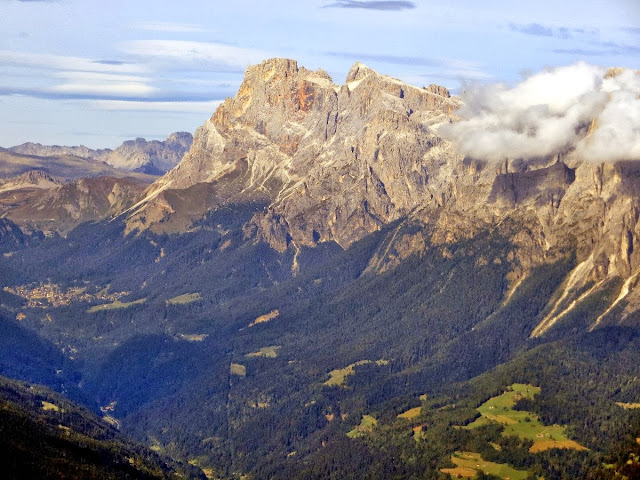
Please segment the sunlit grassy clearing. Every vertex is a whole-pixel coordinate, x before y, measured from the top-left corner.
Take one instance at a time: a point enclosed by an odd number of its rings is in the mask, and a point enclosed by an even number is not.
[[[419,441],[425,438],[425,434],[423,425],[419,425],[412,428],[413,433],[413,437],[415,441]]]
[[[552,449],[561,449],[584,450],[589,450],[573,440],[557,441],[559,440],[537,440],[534,444],[529,451],[533,453],[537,453],[545,450]]]
[[[446,469],[442,469],[441,471],[456,478],[458,476],[470,478],[475,476],[480,470],[486,474],[495,475],[504,479],[508,478],[512,480],[523,480],[527,478],[529,474],[527,471],[517,470],[506,464],[500,464],[483,460],[479,453],[471,452],[457,452],[450,457],[452,461],[456,466],[456,468]]]
[[[399,418],[403,418],[409,420],[413,419],[419,416],[421,412],[422,408],[423,407],[416,407],[408,410],[396,416]]]
[[[201,294],[197,292],[195,293],[188,293],[176,296],[166,301],[167,305],[176,305],[187,304],[198,301],[202,300]]]
[[[234,363],[230,363],[230,373],[233,375],[242,376],[242,377],[246,376],[246,367],[243,365]]]
[[[201,342],[208,338],[209,334],[178,334],[179,339],[191,342]]]
[[[94,313],[100,311],[127,308],[134,305],[143,303],[146,301],[146,297],[138,300],[130,302],[120,302],[118,299],[113,302],[108,304],[98,305],[92,307],[87,310],[88,313]]]
[[[544,426],[536,415],[530,412],[515,410],[513,408],[518,400],[525,398],[531,399],[542,390],[538,387],[524,384],[513,384],[502,394],[492,398],[477,408],[482,416],[465,428],[472,429],[494,422],[504,425],[503,436],[515,436],[533,441],[534,445],[530,449],[531,453],[553,448],[568,448],[581,450],[585,448],[566,436],[564,427],[558,425]]]
[[[389,364],[387,360],[378,360],[374,362],[369,360],[362,360],[349,365],[344,368],[340,369],[336,369],[329,372],[330,378],[324,382],[324,385],[331,386],[339,386],[343,385],[347,377],[354,374],[356,366],[374,363],[379,366],[385,365]]]
[[[347,433],[348,438],[354,438],[373,431],[373,428],[378,424],[377,420],[373,417],[369,415],[363,415],[360,425],[356,427],[352,430]]]
[[[252,327],[258,324],[268,322],[275,318],[279,316],[280,313],[278,309],[275,309],[268,313],[260,316],[258,317],[252,322],[247,326]]]
[[[249,357],[257,357],[276,358],[278,355],[278,351],[282,348],[279,346],[270,346],[266,347],[263,347],[257,352],[250,353],[245,356]]]
[[[42,409],[45,411],[50,411],[59,412],[60,410],[60,408],[56,405],[46,401],[42,401]]]

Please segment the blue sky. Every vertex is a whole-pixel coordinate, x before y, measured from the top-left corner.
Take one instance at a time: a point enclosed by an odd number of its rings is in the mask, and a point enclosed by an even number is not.
[[[29,141],[51,144],[115,147],[128,138],[162,139],[175,130],[195,131],[213,112],[220,101],[236,92],[246,66],[274,56],[293,58],[309,69],[324,68],[337,83],[342,83],[351,65],[358,60],[381,72],[417,85],[440,84],[456,91],[473,82],[513,84],[545,67],[571,64],[580,60],[596,65],[640,68],[640,2],[636,0],[581,1],[565,0],[526,2],[487,0],[483,1],[359,0],[264,1],[250,0],[183,0],[177,3],[140,0],[0,0],[0,146],[7,147]]]

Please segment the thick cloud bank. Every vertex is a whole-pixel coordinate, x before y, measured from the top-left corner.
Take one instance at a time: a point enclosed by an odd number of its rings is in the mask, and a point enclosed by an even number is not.
[[[606,69],[584,63],[546,70],[530,77],[512,89],[500,84],[472,88],[464,94],[465,106],[459,111],[462,121],[439,127],[439,134],[456,142],[461,153],[476,158],[497,161],[507,158],[534,158],[575,151],[582,159],[595,162],[623,160],[640,160],[640,73],[627,69]]]

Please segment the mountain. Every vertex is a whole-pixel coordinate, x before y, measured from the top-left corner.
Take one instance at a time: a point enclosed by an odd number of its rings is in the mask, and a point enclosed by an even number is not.
[[[122,145],[111,151],[99,154],[97,158],[114,167],[122,170],[139,172],[158,175],[164,173],[174,167],[182,158],[184,154],[191,146],[193,139],[192,135],[187,132],[172,133],[165,141],[147,141],[142,138],[126,141]]]
[[[156,177],[145,173],[124,171],[110,166],[99,160],[74,156],[64,152],[65,147],[37,148],[25,143],[23,151],[53,154],[57,156],[37,156],[29,154],[14,153],[8,150],[0,150],[0,216],[9,219],[16,224],[26,233],[64,234],[82,222],[101,220],[116,214],[131,205],[149,183]]]
[[[0,358],[1,373],[47,386],[107,410],[124,432],[160,452],[189,462],[218,478],[445,478],[451,475],[560,479],[630,478],[639,467],[640,389],[637,352],[640,347],[640,317],[637,305],[637,164],[621,158],[605,163],[588,162],[571,145],[554,153],[494,160],[465,153],[447,129],[463,123],[469,105],[440,86],[412,87],[357,63],[340,86],[321,70],[310,71],[287,59],[272,59],[248,68],[237,96],[226,100],[194,136],[194,143],[178,165],[152,183],[103,206],[102,213],[65,229],[65,236],[31,237],[4,218],[0,305],[8,353]],[[118,181],[103,178],[58,184],[54,172],[10,180],[7,192],[56,190],[57,207],[90,202],[77,191],[109,198]],[[596,119],[571,125],[572,137],[591,142],[604,121]],[[22,213],[7,203],[6,216],[26,223],[40,208]],[[616,95],[597,95],[600,103]]]
[[[422,251],[428,243],[443,245],[474,237],[479,231],[494,230],[514,243],[507,274],[511,295],[534,268],[560,259],[570,250],[575,251],[576,264],[555,305],[532,334],[537,337],[570,311],[580,299],[599,294],[617,279],[623,280],[617,297],[589,329],[600,323],[613,308],[625,306],[624,318],[635,311],[632,291],[640,272],[640,244],[635,212],[639,209],[636,162],[596,164],[582,160],[578,152],[570,150],[547,157],[511,158],[495,163],[457,154],[455,145],[438,134],[438,127],[457,121],[456,111],[463,103],[442,87],[417,88],[384,76],[359,63],[352,67],[344,85],[336,85],[324,71],[310,72],[292,60],[273,59],[249,68],[236,96],[226,100],[196,133],[194,144],[181,163],[149,187],[141,201],[127,213],[127,231],[150,229],[155,232],[181,232],[211,209],[230,203],[264,202],[264,211],[256,213],[245,227],[246,234],[263,240],[279,252],[332,241],[344,248],[398,219],[404,220],[388,237],[388,244],[371,263],[371,268],[383,269],[399,259]],[[586,138],[594,132],[587,124],[578,134]],[[606,74],[620,75],[619,69]]]
[[[177,164],[190,146],[193,139],[191,134],[187,132],[172,133],[165,141],[147,141],[143,138],[127,141],[115,149],[101,149],[95,150],[82,146],[48,146],[30,142],[6,149],[10,152],[25,155],[43,157],[59,157],[72,156],[105,163],[121,171],[136,172],[154,175],[162,174]]]
[[[151,182],[155,179],[153,176],[135,172],[127,172],[111,167],[103,162],[69,155],[53,156],[39,156],[16,153],[0,148],[0,178],[4,181],[13,177],[19,176],[30,171],[36,170],[44,172],[49,175],[67,181],[90,177],[107,176],[120,177],[135,177]]]
[[[83,222],[96,221],[111,217],[131,205],[149,183],[139,178],[118,178],[107,176],[80,179],[64,183],[62,179],[55,178],[37,170],[0,182],[0,215],[19,225],[24,232],[41,232],[47,235],[56,234],[65,234]]]
[[[281,252],[288,247],[288,235],[296,246],[314,245],[318,242],[335,241],[345,247],[384,224],[404,216],[434,194],[437,187],[427,182],[430,159],[422,159],[426,152],[443,150],[439,138],[428,128],[436,123],[448,122],[459,103],[443,87],[416,88],[378,74],[362,64],[355,65],[349,73],[346,85],[336,85],[324,71],[313,72],[300,67],[292,60],[274,59],[249,68],[236,97],[225,101],[207,123],[196,132],[194,144],[181,163],[147,191],[149,202],[128,218],[129,229],[150,227],[158,231],[171,231],[172,225],[184,223],[182,215],[192,219],[213,206],[229,202],[266,201],[270,211],[255,217],[252,224],[270,244]],[[216,186],[206,200],[195,206],[190,204],[183,209],[169,198],[172,191],[183,190],[202,184]],[[153,220],[162,218],[162,226]]]
[[[153,452],[119,434],[114,426],[99,418],[93,413],[44,388],[13,381],[0,376],[0,442],[3,452],[3,476],[9,479],[35,478],[50,479],[76,478],[95,479],[167,479],[177,477],[206,478],[194,468],[186,468],[162,458]]]

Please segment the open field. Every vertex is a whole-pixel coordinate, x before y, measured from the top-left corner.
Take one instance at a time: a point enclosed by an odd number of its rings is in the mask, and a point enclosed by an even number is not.
[[[441,469],[442,472],[450,475],[455,478],[459,476],[468,478],[475,477],[479,471],[505,479],[516,480],[525,480],[529,474],[527,471],[517,470],[506,464],[500,464],[483,460],[480,454],[473,452],[457,452],[450,457],[452,461],[456,466],[455,468]]]
[[[557,441],[559,440],[537,440],[534,444],[529,451],[535,453],[550,449],[562,449],[585,450],[589,450],[573,440]]]
[[[246,355],[248,357],[257,357],[276,358],[278,355],[278,351],[282,348],[279,346],[270,346],[266,347],[262,347],[258,352],[253,352]]]
[[[531,399],[542,390],[538,387],[522,384],[513,384],[501,395],[491,398],[477,408],[482,416],[464,428],[471,429],[494,422],[504,425],[503,436],[515,436],[533,441],[534,445],[529,450],[534,453],[553,448],[566,448],[580,450],[586,449],[566,436],[564,427],[558,425],[548,426],[543,425],[535,414],[526,411],[514,410],[513,408],[518,400],[525,398]]]
[[[408,410],[402,413],[397,416],[399,418],[403,418],[409,420],[413,419],[419,416],[421,412],[422,408],[423,407],[416,407]]]
[[[88,313],[94,313],[100,311],[118,309],[127,308],[134,305],[143,303],[146,301],[146,297],[138,300],[130,302],[122,302],[118,300],[108,304],[97,305],[92,307],[87,310]]]
[[[268,322],[275,318],[279,316],[280,313],[278,309],[276,309],[266,314],[262,315],[258,317],[252,322],[247,326],[252,327],[258,324]]]
[[[373,417],[369,415],[363,415],[360,425],[359,425],[352,430],[347,433],[348,438],[354,438],[362,435],[369,432],[373,431],[373,428],[377,425],[378,421]]]
[[[210,335],[206,334],[178,334],[177,337],[179,339],[191,342],[201,342],[205,340]]]
[[[56,405],[46,401],[42,401],[42,409],[45,411],[52,411],[56,412],[60,411],[60,408]]]
[[[244,377],[245,375],[246,377],[246,367],[243,365],[234,363],[230,363],[230,374]]]
[[[201,294],[197,292],[195,293],[188,293],[177,296],[170,299],[166,300],[167,305],[176,305],[187,304],[198,301],[202,300]]]
[[[349,365],[341,369],[336,369],[329,372],[330,377],[329,380],[325,381],[323,385],[332,386],[339,386],[343,385],[347,377],[354,374],[356,366],[374,363],[379,366],[386,365],[389,363],[385,360],[378,360],[374,362],[369,360],[362,360]]]

